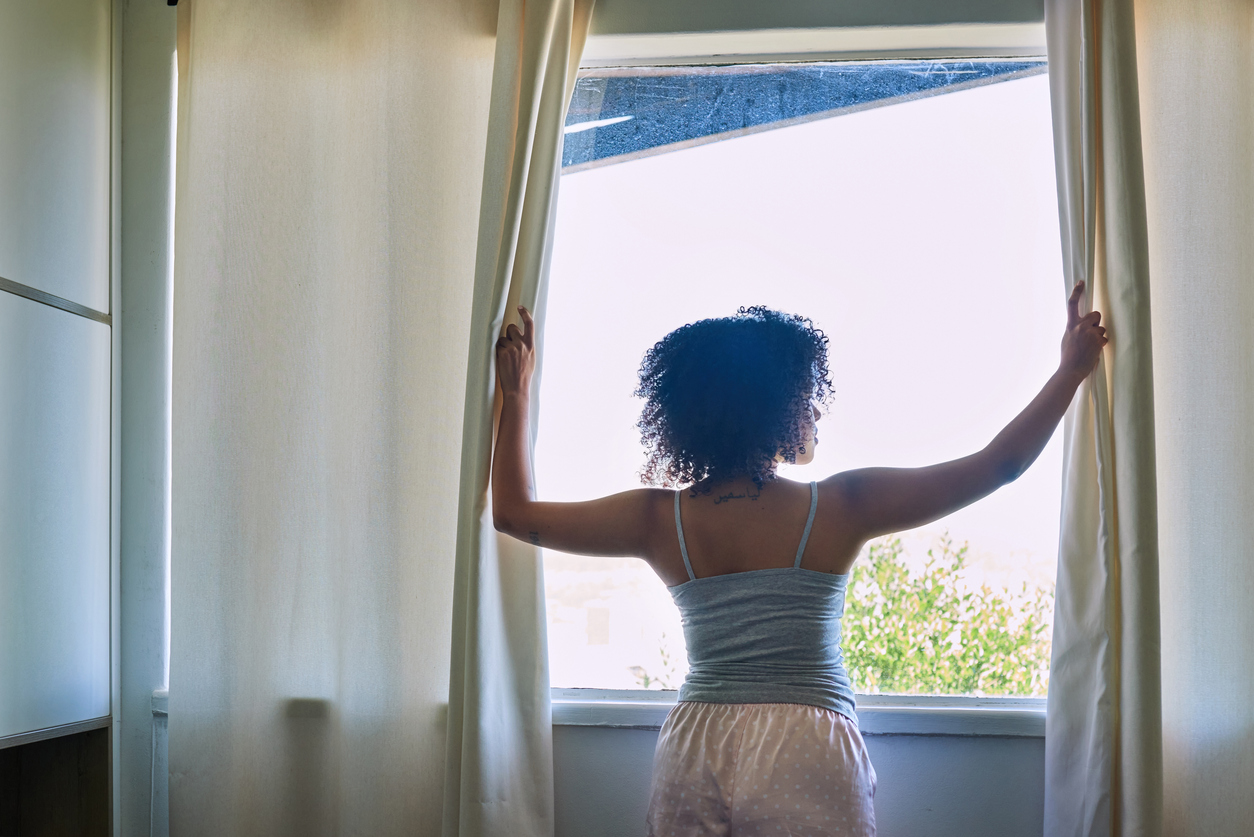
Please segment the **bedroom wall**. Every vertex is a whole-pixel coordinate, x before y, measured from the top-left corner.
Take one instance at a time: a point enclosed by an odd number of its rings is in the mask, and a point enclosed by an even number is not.
[[[1044,738],[880,735],[865,737],[877,775],[876,813],[880,837],[1039,837],[1043,827],[1044,785]],[[643,833],[656,731],[568,726],[554,727],[557,837],[640,837]]]

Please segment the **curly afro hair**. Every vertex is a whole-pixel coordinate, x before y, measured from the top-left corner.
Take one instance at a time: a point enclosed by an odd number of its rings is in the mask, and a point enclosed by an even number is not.
[[[757,483],[773,479],[776,455],[791,463],[803,451],[813,403],[827,403],[832,391],[827,354],[828,338],[807,318],[757,306],[739,309],[735,316],[697,321],[674,330],[649,350],[642,363],[636,396],[646,399],[638,425],[647,457],[641,475],[643,482],[673,487],[747,476]]]

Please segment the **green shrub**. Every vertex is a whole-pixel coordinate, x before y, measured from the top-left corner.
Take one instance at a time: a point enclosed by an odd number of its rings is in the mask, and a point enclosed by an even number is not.
[[[847,592],[842,641],[847,667],[859,693],[1008,695],[1045,696],[1048,683],[1053,590],[1029,591],[1026,583],[1020,595],[983,586],[977,591],[966,591],[961,583],[968,545],[955,549],[947,536],[929,554],[922,572],[913,575],[901,558],[902,545],[897,537],[874,542],[854,567]]]

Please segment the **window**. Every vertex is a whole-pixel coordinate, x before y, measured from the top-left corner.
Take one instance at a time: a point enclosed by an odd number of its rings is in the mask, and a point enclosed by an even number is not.
[[[570,107],[547,306],[536,466],[541,497],[556,500],[583,499],[636,486],[643,456],[635,426],[640,404],[631,395],[642,353],[669,331],[691,320],[731,313],[741,305],[763,304],[809,316],[829,335],[836,397],[821,423],[814,464],[780,471],[802,481],[863,465],[925,465],[978,450],[1028,402],[1055,367],[1064,318],[1048,85],[1043,60],[941,61],[924,60],[711,67],[607,69],[583,72]],[[851,586],[845,619],[846,657],[858,691],[1044,695],[1061,485],[1061,445],[1056,437],[1032,469],[1011,486],[942,521],[873,545],[874,557],[898,581],[879,589],[864,574]],[[677,689],[687,668],[679,617],[665,588],[642,561],[545,553],[552,686],[621,689]],[[987,589],[981,608],[950,602],[961,619],[987,622],[1007,677],[991,677],[962,648],[953,625],[927,625],[900,613],[891,627],[906,673],[875,663],[875,648],[851,649],[853,611],[876,622],[928,574],[959,594]],[[952,665],[919,665],[928,645]],[[887,601],[874,614],[867,602],[879,594]]]

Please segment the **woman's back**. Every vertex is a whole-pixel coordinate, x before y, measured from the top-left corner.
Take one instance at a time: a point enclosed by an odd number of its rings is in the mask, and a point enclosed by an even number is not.
[[[815,517],[818,495],[816,483],[808,484],[808,513],[788,567],[757,567],[697,578],[692,567],[680,505],[681,492],[676,492],[674,502],[676,536],[688,579],[669,589],[681,614],[690,667],[679,700],[715,703],[799,703],[831,709],[856,722],[853,689],[843,664],[840,642],[845,590],[848,576],[814,571],[802,567]],[[774,523],[764,515],[746,522],[761,535]]]
[[[694,577],[699,578],[793,566],[811,508],[811,485],[778,478],[757,486],[748,479],[725,482],[706,491],[686,489],[679,492],[683,531]],[[819,483],[817,509],[809,531],[802,567],[817,572],[843,574],[849,570],[859,545],[843,534],[836,490]],[[659,536],[649,562],[669,587],[689,580],[674,525],[660,497],[652,520]]]

